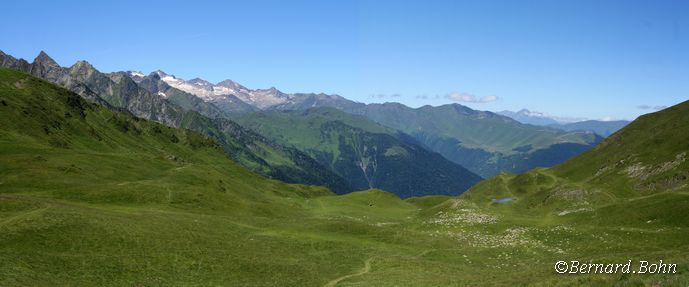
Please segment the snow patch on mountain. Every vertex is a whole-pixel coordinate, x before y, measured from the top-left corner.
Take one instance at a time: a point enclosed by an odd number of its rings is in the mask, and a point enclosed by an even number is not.
[[[233,95],[248,104],[263,109],[268,107],[285,103],[294,98],[293,95],[283,93],[275,88],[251,90],[230,80],[226,80],[216,84],[212,84],[204,79],[197,78],[187,81],[165,73],[161,71],[155,71],[165,83],[175,88],[194,95],[207,102],[227,99],[229,95]]]
[[[544,113],[536,111],[531,111],[527,109],[522,109],[517,112],[505,111],[497,112],[498,114],[509,117],[523,123],[535,125],[543,125],[564,124],[578,122],[588,120],[584,118],[564,117],[554,116]]]
[[[142,72],[138,71],[130,71],[128,72],[130,76],[143,77],[145,76]]]
[[[142,72],[138,71],[127,71],[126,73],[134,82],[139,83],[143,80],[145,76]]]

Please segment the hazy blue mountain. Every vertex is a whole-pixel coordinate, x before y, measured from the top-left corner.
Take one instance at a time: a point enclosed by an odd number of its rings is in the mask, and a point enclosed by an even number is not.
[[[375,104],[368,105],[351,101],[336,95],[296,93],[292,94],[284,93],[275,88],[252,90],[230,80],[214,84],[198,78],[187,81],[160,71],[156,72],[158,78],[149,77],[150,83],[139,73],[131,73],[125,78],[121,72],[105,76],[90,72],[90,65],[85,65],[89,68],[74,75],[91,75],[88,81],[68,81],[62,84],[89,82],[94,94],[99,95],[112,106],[126,108],[138,116],[155,120],[175,126],[185,123],[182,112],[189,109],[211,118],[240,115],[252,109],[271,110],[301,110],[317,107],[334,107],[349,113],[364,116],[376,122],[409,135],[425,147],[483,177],[489,177],[502,171],[519,172],[541,166],[547,167],[561,162],[589,148],[601,139],[592,133],[582,132],[566,132],[556,129],[522,124],[509,118],[489,112],[477,111],[461,105],[426,106],[415,109],[397,103]],[[35,74],[45,78],[55,77],[57,83],[63,78],[58,65],[47,60],[45,65],[40,65]],[[22,62],[8,60],[9,65],[22,66]],[[218,101],[223,101],[227,106],[222,106]],[[139,88],[137,81],[146,88]],[[197,124],[194,128],[203,128]]]
[[[621,129],[630,123],[629,121],[619,120],[621,121],[607,121],[589,120],[585,121],[563,124],[553,124],[549,126],[567,131],[586,131],[593,132],[604,137],[608,137],[617,131]]]
[[[546,115],[543,113],[531,111],[526,109],[521,110],[516,112],[508,111],[507,110],[498,112],[496,113],[498,114],[509,117],[522,123],[536,125],[544,126],[562,123],[562,122]]]
[[[540,112],[536,112],[525,109],[523,109],[517,112],[507,111],[498,112],[498,114],[509,117],[522,123],[535,125],[552,127],[566,131],[585,131],[595,133],[603,137],[606,137],[627,125],[630,121],[612,121],[586,120],[582,118],[567,118],[550,116]]]

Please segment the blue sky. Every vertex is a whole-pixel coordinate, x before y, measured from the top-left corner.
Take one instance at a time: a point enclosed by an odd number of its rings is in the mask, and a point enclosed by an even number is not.
[[[630,119],[661,106],[671,105],[689,99],[689,1],[515,1],[177,1],[72,1],[9,1],[3,3],[3,34],[0,38],[0,51],[31,60],[43,49],[65,67],[78,60],[87,60],[102,71],[140,70],[146,73],[159,69],[186,79],[201,77],[213,82],[229,78],[251,88],[276,87],[286,92],[317,92],[334,93],[362,102],[398,101],[414,107],[458,102],[476,109],[497,111],[526,108],[555,115],[572,117]]]

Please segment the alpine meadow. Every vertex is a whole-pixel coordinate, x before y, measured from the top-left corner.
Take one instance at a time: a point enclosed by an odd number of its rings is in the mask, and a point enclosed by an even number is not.
[[[73,0],[39,3],[12,0],[5,5],[7,29],[0,46],[0,286],[689,286],[689,101],[689,5],[684,1],[453,1],[363,1],[151,2],[95,3]]]

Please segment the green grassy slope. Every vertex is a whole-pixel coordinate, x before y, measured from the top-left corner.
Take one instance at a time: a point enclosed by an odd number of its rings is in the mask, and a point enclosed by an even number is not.
[[[77,95],[46,82],[12,70],[0,69],[2,79],[0,91],[2,112],[2,159],[3,189],[19,192],[39,192],[47,196],[65,198],[74,197],[102,203],[115,202],[168,204],[178,199],[193,199],[205,205],[214,203],[217,196],[221,196],[231,189],[233,194],[243,194],[250,197],[293,187],[255,175],[231,161],[214,140],[189,130],[180,130],[120,113],[114,113],[100,106],[88,102]],[[151,191],[132,193],[125,190],[151,187]],[[199,194],[196,190],[215,189],[215,194]],[[236,208],[254,201],[236,201]],[[63,191],[40,192],[45,187]]]
[[[18,60],[0,51],[0,65],[25,72],[59,85],[79,94],[83,97],[116,111],[126,111],[138,117],[156,121],[172,127],[188,128],[213,138],[219,142],[230,156],[237,162],[255,172],[287,182],[321,185],[340,192],[351,191],[343,179],[322,166],[305,154],[293,148],[281,146],[225,118],[227,114],[219,110],[214,105],[206,103],[194,96],[176,91],[154,77],[146,77],[146,80],[138,84],[124,72],[105,74],[100,72],[87,62],[79,61],[69,68],[62,67],[42,51],[31,64],[22,59]],[[157,94],[161,91],[168,93],[168,99]]]
[[[555,169],[557,175],[577,180],[587,180],[597,184],[615,181],[616,178],[625,178],[628,184],[616,184],[626,188],[644,192],[657,192],[679,187],[686,183],[689,172],[689,163],[686,159],[689,148],[689,133],[684,132],[689,130],[689,102],[684,102],[659,112],[643,115],[619,132],[612,135],[591,151],[579,156]]]
[[[283,145],[291,145],[307,153],[324,165],[348,181],[349,185],[360,190],[372,188],[380,188],[404,197],[438,194],[457,195],[479,181],[480,177],[432,152],[426,150],[413,142],[405,141],[405,135],[360,116],[351,115],[333,108],[315,108],[302,111],[270,111],[250,114],[237,118],[238,122]]]
[[[588,247],[588,253],[598,249],[599,254],[582,256],[573,253],[569,258],[592,258],[606,261],[621,260],[626,257],[633,260],[657,260],[671,258],[681,266],[680,276],[663,279],[679,286],[684,285],[670,280],[687,276],[687,264],[689,260],[683,251],[689,249],[689,215],[686,211],[689,207],[689,188],[688,184],[689,166],[685,157],[689,149],[689,102],[685,102],[662,111],[642,116],[607,139],[595,148],[562,164],[550,169],[537,169],[518,175],[504,173],[480,183],[464,194],[463,199],[479,206],[486,212],[491,212],[512,218],[540,218],[539,224],[565,223],[573,230],[589,230],[598,234],[599,240],[595,246]],[[497,203],[492,199],[512,198],[509,202]]]
[[[286,184],[259,176],[229,160],[216,143],[198,134],[111,112],[52,84],[12,70],[0,69],[0,286],[517,286],[521,285],[562,286],[642,286],[658,283],[662,286],[686,286],[689,282],[687,227],[675,219],[671,223],[657,222],[621,226],[609,221],[589,222],[576,213],[563,217],[535,208],[531,210],[508,204],[494,205],[480,194],[451,198],[440,196],[402,199],[378,189],[335,196],[323,188]],[[556,260],[618,261],[632,259],[663,260],[679,263],[676,275],[623,275],[559,276],[551,269]],[[596,210],[603,220],[647,215],[630,212],[649,206],[666,207],[656,220],[681,216],[682,192],[662,192],[651,200],[630,200],[624,205],[609,205]],[[519,179],[529,193],[537,185],[552,185],[558,180],[550,171],[544,171],[547,178]],[[478,185],[489,188],[493,180]]]
[[[0,240],[2,244],[0,269],[2,285],[156,285],[174,282],[192,284],[205,280],[203,285],[222,282],[309,282],[307,277],[293,277],[290,258],[282,258],[276,248],[303,248],[303,242],[292,242],[288,236],[270,236],[265,230],[266,218],[290,223],[308,215],[300,206],[311,196],[332,194],[323,188],[286,184],[261,177],[230,161],[215,142],[194,132],[175,129],[122,114],[115,114],[102,107],[87,102],[77,95],[16,71],[0,69],[0,162]],[[334,273],[331,267],[306,260],[303,265],[313,269],[309,274]],[[258,278],[260,272],[274,272],[275,276],[266,280]],[[255,235],[260,243],[252,244]]]
[[[347,112],[363,115],[386,126],[399,130],[415,137],[418,141],[452,161],[457,163],[483,177],[490,177],[502,171],[521,172],[537,167],[546,167],[554,165],[584,151],[600,140],[595,134],[582,132],[566,132],[552,128],[522,124],[507,117],[484,111],[478,111],[456,104],[433,107],[425,106],[415,109],[396,103],[386,103],[384,104],[373,104],[350,108]]]
[[[534,202],[530,205],[548,208],[558,205],[554,202],[561,202],[567,206],[569,201],[594,207],[609,204],[615,204],[629,200],[659,196],[669,193],[676,193],[681,196],[688,188],[689,164],[686,159],[689,148],[689,135],[683,131],[689,131],[689,102],[684,102],[660,112],[644,115],[621,130],[609,137],[596,147],[566,162],[551,169],[537,169],[521,175],[502,174],[476,187],[476,191],[491,189],[484,196],[508,197],[512,196],[521,197],[527,196],[532,201],[538,196],[544,199],[540,202]],[[561,195],[563,200],[558,200],[556,195]],[[517,205],[527,204],[523,202]]]

